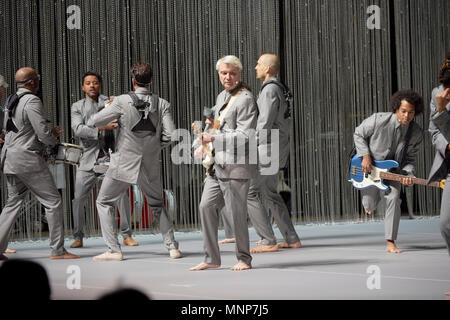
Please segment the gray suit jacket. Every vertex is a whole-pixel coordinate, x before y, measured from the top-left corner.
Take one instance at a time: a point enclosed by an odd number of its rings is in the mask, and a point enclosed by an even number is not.
[[[442,84],[441,86],[434,88],[432,92],[432,96],[430,106],[430,115],[429,132],[430,132],[433,145],[436,149],[435,158],[429,175],[428,182],[438,181],[447,177],[448,168],[445,159],[446,148],[450,140],[450,103],[446,105],[447,110],[437,115],[436,95],[444,91]]]
[[[391,151],[390,149],[392,145],[394,136],[394,130],[400,126],[394,113],[388,112],[383,113],[376,113],[366,119],[355,129],[354,138],[355,146],[358,157],[362,157],[366,155],[370,154],[375,161],[386,160]],[[412,131],[408,144],[405,150],[405,143],[404,138],[399,142],[395,151],[395,155],[392,160],[399,162],[400,168],[404,170],[410,175],[415,175],[416,155],[419,150],[419,146],[423,139],[423,130],[418,124],[413,121],[409,125]],[[407,152],[403,161],[403,152]]]
[[[16,108],[15,113],[12,119],[18,130],[17,134],[11,131],[6,134],[5,141],[1,156],[1,163],[4,174],[13,174],[39,172],[49,167],[43,157],[44,145],[53,146],[57,144],[57,140],[52,134],[44,115],[44,110],[42,102],[36,95],[25,95],[19,102]],[[16,93],[19,94],[30,91],[21,87]]]
[[[257,159],[250,165],[249,149],[249,141],[253,138],[253,145],[256,145],[255,131],[257,122],[257,105],[253,96],[249,91],[244,89],[239,94],[220,125],[219,129],[216,133],[213,143],[215,151],[215,160],[214,169],[218,178],[227,179],[250,179],[256,176],[257,163]],[[216,100],[215,115],[215,120],[218,120],[221,111],[227,104],[231,96],[228,92],[224,90],[218,96]]]
[[[159,105],[157,111],[149,113],[150,118],[155,126],[157,133],[143,132],[132,132],[133,127],[140,121],[141,117],[136,108],[134,107],[132,98],[127,94],[115,98],[113,103],[94,115],[88,120],[87,125],[93,127],[104,126],[114,119],[118,119],[120,130],[116,143],[116,151],[112,154],[109,168],[106,174],[110,178],[136,185],[141,169],[147,177],[158,177],[160,173],[160,163],[159,159],[162,146],[169,144],[173,133],[175,129],[170,109],[170,105],[166,100],[159,98]],[[144,88],[138,88],[135,92],[139,98],[151,103],[150,91]]]
[[[79,143],[84,149],[84,151],[77,170],[88,171],[93,170],[95,164],[98,158],[101,145],[101,141],[102,135],[99,135],[98,129],[87,126],[88,119],[94,114],[103,109],[105,104],[109,99],[107,96],[100,95],[96,104],[92,103],[87,97],[74,103],[71,108],[71,126],[74,133],[75,137],[79,139]]]
[[[264,155],[268,155],[272,143],[270,130],[274,129],[279,130],[279,145],[277,146],[279,150],[279,167],[283,168],[286,166],[290,150],[289,138],[290,132],[290,119],[285,119],[285,113],[288,107],[284,96],[280,88],[275,84],[267,84],[260,93],[257,102],[259,113],[257,124],[258,146],[258,152],[259,156]],[[262,130],[267,130],[267,134],[261,134]],[[265,81],[276,80],[276,78],[271,78]]]

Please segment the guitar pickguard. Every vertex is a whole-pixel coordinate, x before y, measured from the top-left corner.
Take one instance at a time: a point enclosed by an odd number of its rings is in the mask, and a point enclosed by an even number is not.
[[[384,182],[380,177],[380,172],[387,172],[391,169],[399,166],[397,162],[392,160],[377,161],[373,161],[371,174],[365,174],[362,170],[362,158],[360,158],[355,155],[351,162],[350,167],[350,178],[349,180],[355,188],[361,190],[373,187],[377,188],[384,191],[390,189]]]

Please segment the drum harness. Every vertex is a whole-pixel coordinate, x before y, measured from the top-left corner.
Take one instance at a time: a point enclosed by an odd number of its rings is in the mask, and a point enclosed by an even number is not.
[[[25,92],[25,93],[18,95],[17,94],[17,93],[12,95],[8,97],[6,106],[4,110],[5,115],[4,120],[4,127],[7,133],[11,131],[15,133],[18,133],[18,129],[15,124],[12,118],[13,118],[14,114],[15,114],[16,108],[21,98],[28,94],[32,95],[36,95],[34,93],[30,92]]]

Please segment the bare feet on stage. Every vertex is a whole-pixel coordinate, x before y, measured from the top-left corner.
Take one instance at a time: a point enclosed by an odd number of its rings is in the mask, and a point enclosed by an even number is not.
[[[301,246],[301,242],[299,241],[295,243],[289,244],[286,242],[285,242],[278,244],[278,248],[300,248]]]
[[[261,245],[261,244],[256,247],[250,250],[250,253],[257,253],[270,252],[274,252],[278,251],[278,245]]]
[[[394,241],[392,241],[388,240],[387,243],[386,247],[386,251],[390,253],[401,253],[402,251],[395,245]]]
[[[257,246],[261,245],[263,240],[262,239],[258,241],[256,243]]]
[[[249,265],[242,262],[239,262],[239,263],[232,267],[231,270],[234,271],[240,271],[247,270],[251,269],[251,265],[250,267]]]
[[[16,250],[10,249],[7,248],[4,253],[9,254],[13,254],[17,252]]]
[[[211,269],[219,268],[220,266],[221,265],[216,265],[210,264],[203,262],[198,265],[189,269],[191,271],[198,271],[202,270]]]
[[[366,214],[371,215],[372,213],[373,212],[367,209],[365,209]]]
[[[235,243],[236,241],[236,239],[234,238],[226,238],[226,239],[219,241],[218,244],[222,244]]]

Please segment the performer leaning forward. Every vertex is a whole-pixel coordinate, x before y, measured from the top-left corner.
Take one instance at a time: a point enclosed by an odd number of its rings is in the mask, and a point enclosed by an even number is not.
[[[30,190],[33,194],[44,207],[49,227],[49,233],[51,253],[51,259],[75,259],[80,257],[67,252],[64,247],[64,236],[63,211],[61,198],[47,164],[43,157],[43,145],[55,146],[58,142],[58,138],[62,131],[60,127],[48,128],[44,113],[42,102],[38,96],[40,77],[33,68],[20,68],[14,77],[18,87],[17,95],[19,100],[15,107],[5,113],[4,126],[6,130],[5,142],[1,156],[1,165],[7,181],[8,199],[0,217],[0,253],[6,250],[10,233],[17,218],[25,198]],[[1,261],[7,259],[6,255],[0,254]]]

